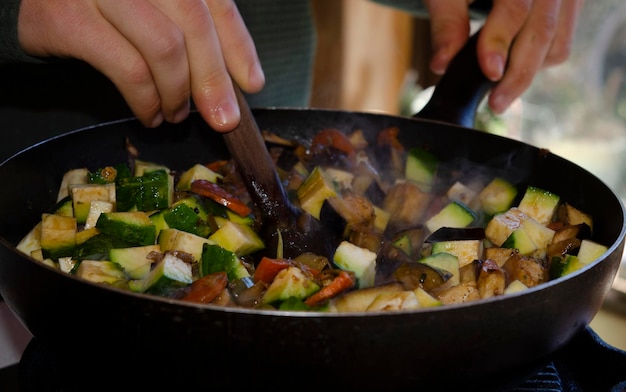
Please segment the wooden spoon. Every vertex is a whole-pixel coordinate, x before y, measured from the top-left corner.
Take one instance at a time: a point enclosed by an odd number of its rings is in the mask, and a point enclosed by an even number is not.
[[[241,120],[236,129],[223,135],[225,142],[241,176],[244,181],[253,201],[262,214],[262,226],[261,235],[266,245],[266,252],[270,258],[280,256],[282,251],[282,257],[292,258],[307,251],[331,258],[334,251],[333,241],[330,240],[329,231],[324,230],[320,221],[293,205],[289,199],[283,187],[273,161],[268,151],[264,140],[247,102],[241,90],[235,85],[237,98],[241,113]]]

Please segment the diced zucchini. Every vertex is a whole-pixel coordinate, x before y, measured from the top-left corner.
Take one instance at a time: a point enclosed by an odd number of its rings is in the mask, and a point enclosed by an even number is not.
[[[156,171],[165,171],[166,173],[170,173],[170,169],[166,166],[153,162],[145,161],[136,159],[134,163],[134,176],[139,177],[143,176],[148,173]]]
[[[373,286],[375,282],[376,268],[376,253],[364,248],[359,247],[347,241],[342,241],[337,248],[333,257],[334,263],[341,269],[354,272],[357,279],[357,288],[364,288]]]
[[[489,182],[479,193],[478,197],[480,201],[481,207],[487,214],[491,215],[506,211],[511,207],[512,203],[517,195],[517,188],[508,181],[502,178],[496,177]]]
[[[538,247],[532,239],[528,233],[523,227],[519,227],[513,231],[501,246],[504,248],[516,249],[519,253],[519,254],[528,256],[534,253],[538,248]]]
[[[188,232],[203,237],[208,237],[211,231],[206,220],[201,217],[199,213],[194,209],[185,203],[179,203],[163,211],[162,210],[163,218],[168,228],[173,228]]]
[[[199,266],[199,273],[201,277],[215,272],[219,272],[223,271],[227,273],[228,279],[230,281],[247,277],[251,277],[249,272],[235,253],[224,248],[218,245],[210,244],[205,244],[202,254],[201,262]]]
[[[522,291],[529,288],[523,283],[519,280],[517,280],[517,279],[513,281],[505,288],[504,293],[505,295],[521,291]]]
[[[76,235],[76,244],[78,245],[82,244],[90,238],[100,233],[100,231],[94,227],[91,228],[82,230],[77,232]]]
[[[335,188],[347,190],[352,188],[352,182],[354,178],[354,174],[350,172],[330,167],[324,169],[325,173],[335,186]]]
[[[76,276],[95,283],[107,283],[112,285],[119,284],[127,280],[125,273],[120,269],[118,265],[110,261],[90,260],[82,260],[78,266],[76,272]]]
[[[149,245],[155,244],[156,238],[156,230],[155,226],[145,212],[137,211],[133,212],[118,212],[102,213],[99,218],[95,227],[103,233],[122,239],[138,246]]]
[[[292,266],[280,271],[276,276],[262,297],[262,303],[271,304],[280,301],[284,301],[291,297],[299,299],[305,299],[319,290],[320,286],[313,280],[305,275],[299,268]]]
[[[76,241],[77,223],[75,218],[52,214],[42,214],[41,229],[41,245],[42,253],[44,258],[50,258],[55,261],[60,257],[68,256],[72,255],[76,246]]]
[[[173,201],[174,183],[174,177],[168,170],[160,169],[161,170],[146,171],[143,176],[124,178],[117,181],[117,202],[116,207],[118,211],[129,211],[133,210],[144,211],[151,211],[170,207]]]
[[[582,239],[580,247],[577,256],[579,261],[584,264],[588,264],[594,261],[602,256],[608,249],[608,247],[588,239]]]
[[[405,167],[405,178],[409,181],[413,181],[422,191],[430,191],[439,163],[438,158],[430,152],[418,147],[413,147],[408,152]]]
[[[227,221],[219,229],[209,236],[209,239],[215,243],[232,252],[239,256],[247,255],[263,249],[265,245],[253,228],[247,225],[236,223],[231,221]]]
[[[320,212],[323,204],[326,199],[337,196],[337,192],[332,181],[326,175],[322,167],[316,166],[304,182],[297,190],[297,195],[299,199],[301,208],[315,218],[319,219]]]
[[[70,217],[74,216],[73,206],[73,202],[71,196],[66,196],[55,204],[55,206],[48,212],[50,213],[65,216],[70,216]]]
[[[555,231],[546,226],[542,225],[533,218],[529,218],[522,222],[521,228],[525,231],[535,244],[537,248],[535,252],[533,252],[532,256],[538,258],[546,258],[546,250],[549,244],[552,243],[555,233]]]
[[[559,277],[565,276],[582,268],[587,264],[581,262],[576,255],[567,254],[562,257],[552,257],[550,264],[549,275],[551,279],[555,279]]]
[[[524,220],[528,219],[528,215],[527,215],[517,207],[513,207],[503,213],[496,214],[487,224],[485,231],[485,235],[487,239],[497,246],[500,247],[513,231],[520,227]]]
[[[190,264],[173,255],[168,252],[143,279],[133,280],[129,281],[129,288],[135,292],[147,292],[155,294],[166,294],[171,290],[186,286],[192,283],[192,269]]]
[[[448,190],[446,193],[446,197],[451,200],[460,202],[468,206],[472,206],[474,201],[477,197],[477,193],[472,189],[460,181],[456,181]]]
[[[159,232],[158,243],[163,253],[169,250],[174,250],[183,251],[192,255],[196,261],[200,261],[202,257],[202,253],[204,244],[214,244],[215,242],[206,238],[198,236],[194,234],[175,229],[166,229]]]
[[[559,205],[560,197],[553,193],[534,186],[528,186],[518,206],[519,209],[527,215],[533,218],[541,224],[547,226],[551,221]]]
[[[109,259],[120,266],[131,279],[140,279],[146,276],[150,271],[153,260],[149,259],[148,256],[151,252],[161,252],[159,245],[154,245],[150,245],[126,248],[118,248],[110,249],[109,254]]]
[[[103,201],[95,200],[90,203],[89,210],[87,218],[85,222],[85,229],[94,228],[99,217],[101,213],[105,212],[108,213],[114,211],[114,203],[107,201]]]
[[[451,275],[449,282],[450,285],[455,285],[459,284],[460,280],[459,263],[458,257],[449,253],[442,252],[440,253],[432,254],[423,258],[418,261],[436,269],[446,271],[450,273]]]
[[[443,252],[455,255],[458,259],[459,267],[462,267],[473,262],[475,260],[479,260],[483,258],[483,240],[454,240],[452,241],[443,241],[432,244],[431,254],[434,254]]]
[[[422,307],[414,292],[407,290],[406,290],[395,293],[383,293],[377,296],[367,308],[366,311],[378,311],[403,310],[418,309]]]
[[[74,216],[79,224],[84,224],[86,221],[89,213],[91,202],[96,201],[105,201],[115,203],[116,199],[116,195],[115,184],[72,184],[70,187],[70,192],[72,199]]]
[[[58,259],[58,266],[60,270],[67,273],[71,273],[77,265],[77,261],[73,259],[70,257],[62,257]]]
[[[585,224],[589,226],[589,227],[593,232],[593,221],[591,215],[581,211],[576,208],[568,203],[565,203],[564,207],[566,214],[566,221],[571,225]]]
[[[87,168],[80,168],[67,171],[64,175],[59,189],[57,197],[57,201],[60,201],[66,197],[70,196],[70,185],[87,184],[88,182],[88,176],[89,172]]]
[[[27,255],[29,255],[34,251],[41,249],[41,233],[42,223],[40,222],[28,232],[26,236],[23,237],[17,245],[16,249]]]
[[[379,207],[374,205],[373,207],[375,212],[375,217],[373,225],[375,230],[381,233],[385,232],[390,219],[390,213],[383,209]]]
[[[415,293],[417,299],[422,307],[433,307],[442,305],[441,301],[434,297],[421,287],[418,287],[412,291]]]
[[[186,191],[190,190],[191,184],[193,181],[201,179],[206,180],[212,182],[216,182],[218,178],[222,178],[223,176],[215,172],[204,165],[197,164],[182,173],[176,186],[176,190],[182,191]]]
[[[431,233],[442,227],[448,227],[459,228],[468,226],[477,218],[477,214],[467,206],[457,201],[452,201],[440,210],[439,212],[428,219],[425,224]]]

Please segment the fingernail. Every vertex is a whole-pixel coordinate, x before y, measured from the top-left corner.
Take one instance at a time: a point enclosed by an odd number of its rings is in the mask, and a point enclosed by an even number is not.
[[[233,100],[227,99],[218,106],[211,109],[209,115],[214,125],[221,129],[230,129],[234,128],[239,121],[240,115],[239,107]]]
[[[445,47],[438,48],[432,58],[430,65],[431,71],[437,75],[441,75],[445,73],[448,64],[451,57],[448,54],[448,46],[443,46]]]
[[[500,94],[492,94],[489,100],[491,109],[496,113],[499,114],[503,113],[508,107],[511,103],[508,97],[505,96]]]
[[[496,53],[491,53],[487,58],[486,70],[486,74],[487,78],[493,81],[497,81],[501,79],[503,75],[504,71],[504,58],[500,55]]]
[[[153,128],[157,127],[163,123],[164,119],[163,113],[162,112],[158,112],[153,119],[151,123],[150,127]]]
[[[175,114],[172,120],[173,123],[177,123],[181,122],[185,119],[186,119],[189,114],[190,110],[190,101],[188,100],[185,105],[184,105],[180,108],[178,110]]]
[[[249,78],[249,82],[251,86],[255,86],[259,90],[264,86],[265,82],[265,76],[260,64],[260,63],[257,62],[254,67],[251,68],[251,72]]]

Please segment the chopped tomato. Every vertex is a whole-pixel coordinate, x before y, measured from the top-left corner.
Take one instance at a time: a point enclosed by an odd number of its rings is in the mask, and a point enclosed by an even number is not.
[[[356,154],[354,147],[350,141],[349,137],[344,133],[337,129],[331,128],[327,128],[317,133],[312,140],[311,146],[332,147],[346,154],[351,161],[354,162]]]
[[[187,301],[201,303],[210,303],[225,289],[228,283],[227,272],[221,271],[206,275],[195,281],[191,285],[191,290],[181,299]]]
[[[378,135],[377,139],[378,145],[383,146],[388,145],[393,149],[397,151],[404,151],[404,147],[397,138],[399,131],[399,127],[389,127],[382,130]]]
[[[209,198],[221,204],[241,216],[246,216],[251,213],[251,209],[235,195],[229,193],[217,184],[207,180],[198,179],[200,180],[194,180],[191,184],[190,191]]]
[[[219,172],[222,167],[228,163],[228,161],[226,160],[217,160],[205,165],[208,167],[208,168],[215,172]]]
[[[324,301],[334,297],[343,292],[353,287],[356,283],[355,277],[347,271],[340,271],[336,277],[331,282],[316,293],[307,298],[304,302],[309,306],[314,306]]]
[[[287,259],[275,258],[263,257],[257,266],[253,275],[253,280],[256,282],[261,281],[265,283],[269,284],[273,281],[275,277],[281,270],[287,268],[293,264]]]

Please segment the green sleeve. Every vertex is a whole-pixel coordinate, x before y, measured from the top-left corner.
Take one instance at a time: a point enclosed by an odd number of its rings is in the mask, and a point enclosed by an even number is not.
[[[21,48],[18,41],[17,25],[19,9],[22,0],[2,0],[0,3],[0,64],[20,62],[25,62],[36,63],[41,61],[37,58],[27,55]]]

